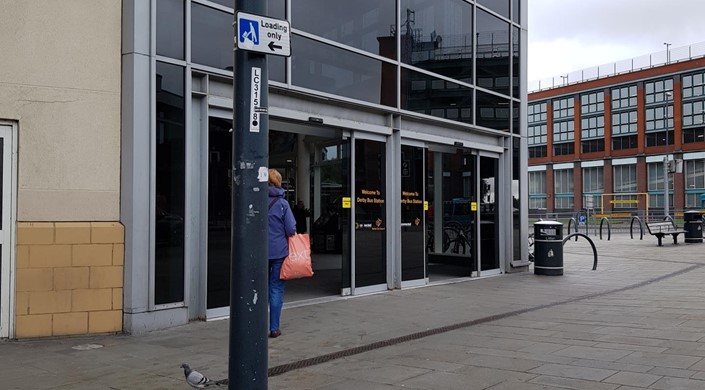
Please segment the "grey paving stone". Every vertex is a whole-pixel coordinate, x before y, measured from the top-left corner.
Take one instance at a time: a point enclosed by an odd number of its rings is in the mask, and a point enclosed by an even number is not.
[[[528,371],[531,373],[553,376],[577,379],[596,381],[601,381],[617,372],[613,370],[599,369],[594,368],[559,364],[546,364]]]
[[[613,349],[578,346],[571,346],[554,352],[553,353],[554,355],[577,358],[597,360],[615,361],[630,354],[633,351],[628,351]]]
[[[663,367],[687,369],[702,359],[698,357],[679,355],[674,355],[662,353],[635,352],[617,361],[624,363],[627,363],[649,365]]]
[[[531,383],[548,386],[553,386],[564,389],[589,390],[613,390],[621,387],[616,384],[612,384],[595,381],[589,381],[577,379],[560,377],[541,375],[529,381]]]
[[[619,384],[620,385],[643,387],[648,387],[663,377],[662,376],[647,374],[621,371],[610,377],[603,380],[603,382]]]
[[[650,386],[650,388],[660,390],[672,390],[676,389],[681,390],[700,390],[705,389],[705,381],[690,379],[665,377]]]
[[[668,377],[689,378],[696,374],[699,371],[681,369],[662,367],[655,367],[648,371],[650,374]]]

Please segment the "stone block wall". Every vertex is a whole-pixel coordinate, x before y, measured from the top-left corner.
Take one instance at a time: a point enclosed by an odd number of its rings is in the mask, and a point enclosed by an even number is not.
[[[124,226],[118,222],[55,222],[43,223],[19,222],[17,226],[16,271],[16,338],[27,338],[53,336],[121,332],[123,320],[122,312],[124,245]]]

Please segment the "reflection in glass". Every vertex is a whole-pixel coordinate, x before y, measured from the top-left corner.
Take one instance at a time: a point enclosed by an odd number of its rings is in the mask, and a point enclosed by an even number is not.
[[[481,270],[499,269],[498,246],[498,225],[496,201],[500,198],[499,189],[496,183],[499,183],[497,174],[498,170],[498,159],[487,157],[480,157],[480,233],[481,245],[480,249],[481,253],[480,259],[481,265]]]
[[[425,275],[424,222],[424,148],[401,145],[401,169],[400,173],[401,179],[401,245],[402,281],[422,279]]]
[[[473,116],[472,95],[472,89],[455,83],[417,72],[402,68],[401,83],[401,108],[407,110],[466,123],[472,123]]]
[[[513,260],[522,260],[522,253],[521,246],[522,242],[521,235],[521,205],[520,198],[521,168],[522,161],[520,144],[522,140],[518,137],[512,137],[512,184],[511,188],[512,192],[512,211],[513,243]]]
[[[520,29],[516,27],[512,27],[512,33],[513,31],[512,40],[513,43],[512,50],[512,96],[519,99],[520,89],[520,82],[521,78],[520,69]]]
[[[268,17],[280,19],[285,19],[286,0],[267,0],[268,13]]]
[[[510,56],[509,33],[509,23],[502,20],[494,16],[483,10],[478,9],[477,20],[477,85],[506,95],[510,95]]]
[[[477,101],[476,108],[476,125],[498,130],[505,131],[510,131],[510,100],[478,90],[476,97]]]
[[[385,143],[367,140],[356,140],[355,145],[355,282],[355,287],[361,287],[382,284],[386,284],[386,230],[388,226],[386,219],[386,190]]]
[[[509,18],[509,0],[477,0],[477,3],[499,14],[504,17]]]
[[[324,38],[375,54],[394,59],[396,58],[396,42],[394,38],[395,34],[396,17],[395,0],[359,0],[347,2],[324,0],[308,0],[304,1],[292,1],[292,27],[320,36]]]
[[[185,128],[184,69],[179,66],[157,62],[156,69],[157,79],[156,102],[156,192],[155,205],[156,209],[155,226],[155,304],[164,304],[184,301],[184,215],[185,183]]]
[[[378,104],[396,107],[396,66],[306,38],[296,35],[292,35],[292,47],[296,48],[292,53],[292,83],[297,86]]]
[[[279,56],[268,56],[267,60],[269,73],[268,72],[269,81],[286,82],[285,69],[285,57]]]
[[[475,227],[476,207],[474,163],[475,157],[462,149],[457,149],[454,153],[428,152],[426,163],[427,180],[426,184],[429,209],[427,213],[427,230],[428,274],[432,281],[444,278],[470,276],[472,272],[477,270],[476,263]]]
[[[192,3],[191,19],[192,23],[191,30],[191,50],[192,62],[213,67],[220,69],[233,70],[233,29],[232,27],[233,15],[228,13],[204,6],[196,3]]]
[[[472,5],[462,0],[449,0],[440,2],[432,0],[401,0],[401,24],[400,28],[401,44],[401,61],[408,64],[468,83],[472,83],[473,16],[472,11]]]
[[[208,253],[207,274],[207,309],[229,306],[230,275],[231,231],[231,207],[232,181],[230,176],[232,161],[232,120],[210,117],[208,131],[208,230],[207,249]]]
[[[521,112],[520,107],[520,102],[514,101],[511,102],[513,108],[512,111],[513,115],[512,118],[512,128],[513,134],[519,135],[521,134],[520,119]]]
[[[184,60],[184,0],[161,0],[156,2],[156,51],[158,55]]]
[[[521,12],[520,5],[520,0],[512,0],[513,10],[513,18],[512,18],[515,23],[521,24],[520,15],[520,10]]]

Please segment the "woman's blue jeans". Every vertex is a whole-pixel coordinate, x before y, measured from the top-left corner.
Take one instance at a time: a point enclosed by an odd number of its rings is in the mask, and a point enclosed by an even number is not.
[[[284,293],[285,281],[280,279],[280,271],[284,258],[280,259],[269,259],[269,284],[268,288],[269,296],[269,317],[270,315],[269,327],[270,331],[280,330],[280,320],[283,303],[283,297]]]

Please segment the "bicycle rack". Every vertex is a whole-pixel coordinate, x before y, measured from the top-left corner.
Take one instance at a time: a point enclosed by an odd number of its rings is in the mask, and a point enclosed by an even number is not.
[[[578,229],[578,224],[576,219],[572,217],[571,217],[568,223],[567,233],[571,231],[571,223],[575,223],[575,230],[576,234],[579,230]],[[576,240],[577,242],[577,238],[576,236]]]
[[[607,217],[602,217],[600,222],[599,233],[600,240],[602,240],[602,230],[603,224],[606,220],[607,224],[608,234],[607,239],[610,240],[611,236],[611,228],[609,220]]]
[[[632,240],[633,238],[633,229],[632,231],[634,220],[638,221],[640,229],[640,235],[641,233],[640,240],[643,240],[643,234],[644,236],[643,229],[643,225],[641,220],[638,216],[634,216],[631,218],[630,225],[630,236]]]
[[[573,233],[566,236],[563,240],[563,246],[571,237],[575,236],[577,242],[577,237],[579,236],[583,237],[588,240],[593,250],[594,257],[594,261],[592,270],[596,270],[597,266],[598,258],[597,250],[596,247],[590,237],[582,233]]]
[[[667,220],[671,222],[675,225],[675,222],[673,218],[669,215],[668,215],[666,216],[665,216],[663,220],[666,221],[667,221]]]

